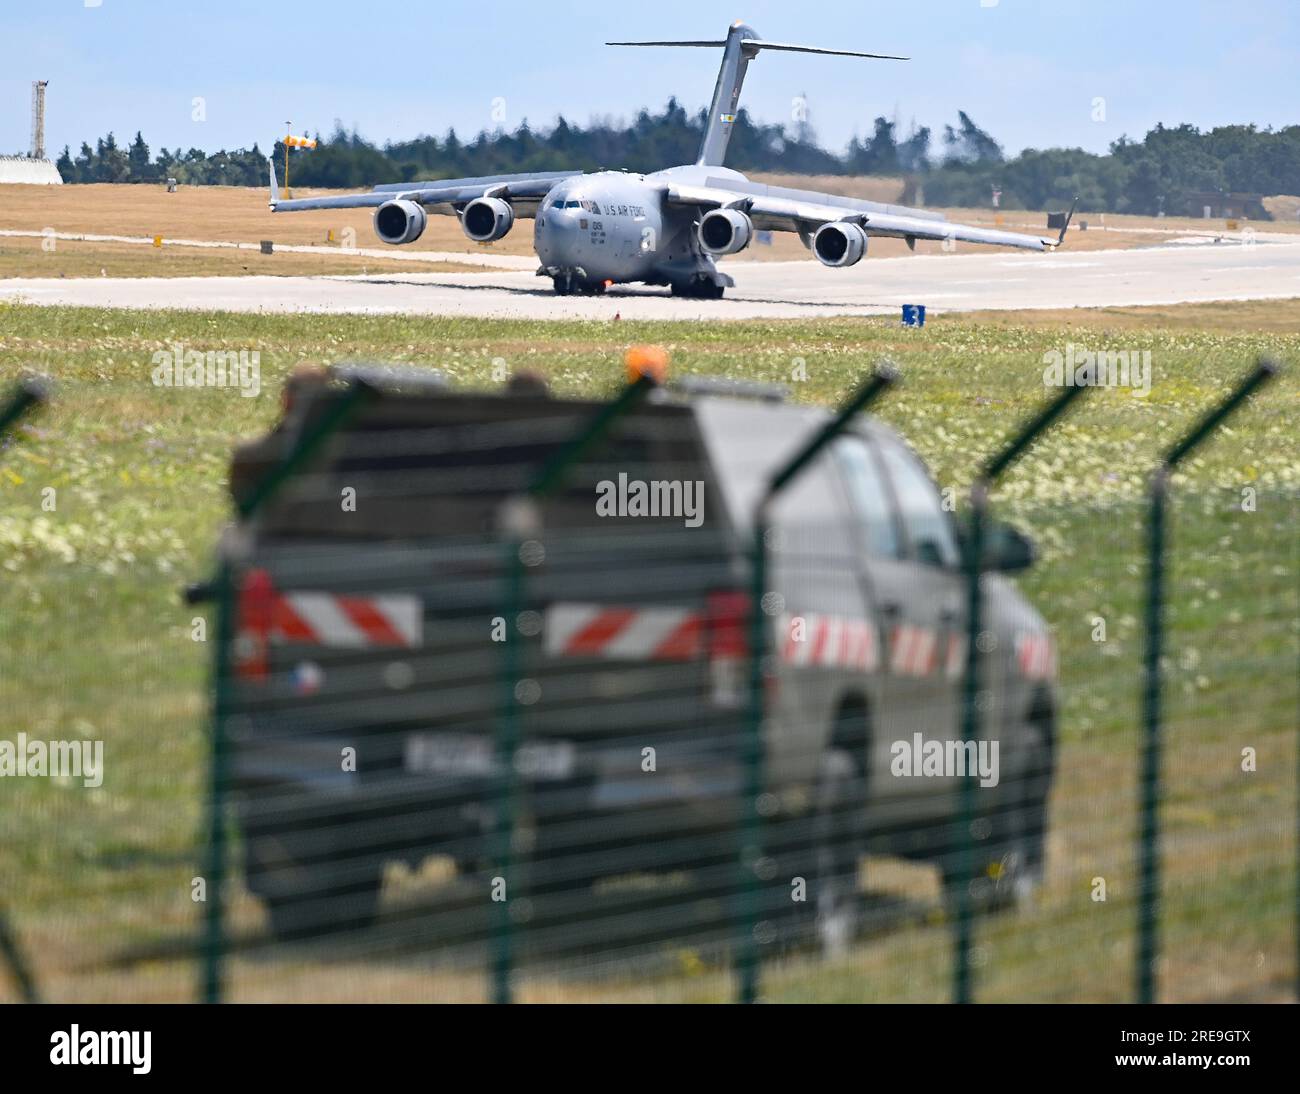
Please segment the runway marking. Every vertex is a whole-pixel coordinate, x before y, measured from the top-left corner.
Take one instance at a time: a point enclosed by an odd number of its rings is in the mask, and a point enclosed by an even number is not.
[[[1260,265],[1248,266],[1245,265],[1241,266],[1219,267],[1210,268],[1207,272],[1216,273],[1234,273],[1246,271],[1279,271],[1279,267],[1275,265]]]
[[[1050,269],[1070,269],[1070,270],[1100,267],[1105,264],[1094,262],[1080,262],[1070,260],[1070,256],[1062,255],[1057,255],[1047,259],[1020,259],[1002,260],[997,263],[1002,268],[1009,268],[1024,269],[1023,262],[1033,260],[1038,267]],[[1110,253],[1121,254],[1134,252],[1115,251]]]

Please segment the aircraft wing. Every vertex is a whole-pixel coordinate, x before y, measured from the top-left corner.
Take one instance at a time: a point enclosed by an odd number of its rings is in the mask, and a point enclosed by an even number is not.
[[[735,208],[748,214],[758,230],[795,231],[808,244],[815,229],[830,221],[847,221],[858,225],[869,235],[901,237],[913,248],[916,240],[952,240],[1041,251],[1054,251],[1064,240],[1065,228],[1057,238],[1028,235],[949,222],[939,213],[857,199],[728,179],[710,179],[701,184],[669,182],[665,187],[668,203],[703,208]]]
[[[442,205],[457,207],[483,196],[493,196],[508,200],[519,199],[523,204],[519,214],[530,215],[533,208],[558,181],[582,173],[577,171],[512,174],[382,185],[363,193],[312,198],[281,199],[273,159],[270,164],[270,207],[273,212],[288,212],[309,210],[376,207],[390,200],[407,199],[426,207]]]

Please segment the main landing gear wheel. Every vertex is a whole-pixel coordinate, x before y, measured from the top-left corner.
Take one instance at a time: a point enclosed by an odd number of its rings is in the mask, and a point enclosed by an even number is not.
[[[724,292],[724,286],[709,279],[705,278],[682,282],[672,282],[671,291],[673,296],[696,299],[722,299]]]

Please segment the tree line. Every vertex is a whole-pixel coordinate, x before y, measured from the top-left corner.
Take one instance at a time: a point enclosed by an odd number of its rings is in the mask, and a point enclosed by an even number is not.
[[[996,188],[1002,207],[1039,209],[1064,205],[1078,195],[1081,209],[1147,214],[1199,212],[1193,193],[1207,191],[1300,195],[1300,124],[1273,131],[1245,124],[1202,131],[1190,125],[1158,126],[1138,142],[1122,136],[1103,154],[1063,148],[1029,149],[1009,159],[998,142],[963,112],[938,135],[914,124],[904,133],[896,121],[876,117],[869,137],[854,137],[842,155],[823,149],[806,119],[789,126],[759,122],[742,109],[736,118],[727,160],[735,169],[810,174],[903,176],[930,205],[988,207]],[[642,109],[630,123],[597,118],[584,127],[560,117],[550,129],[534,130],[526,120],[513,131],[482,132],[465,142],[454,132],[377,145],[340,125],[312,151],[291,151],[291,182],[309,187],[362,188],[382,182],[566,169],[649,171],[694,160],[706,123],[706,111],[691,114],[672,98],[659,114]],[[65,182],[160,182],[170,178],[189,185],[265,186],[268,160],[259,147],[208,154],[199,149],[163,148],[154,157],[140,132],[125,149],[110,134],[73,156],[66,146],[56,164]],[[282,164],[284,148],[278,141],[269,152]]]

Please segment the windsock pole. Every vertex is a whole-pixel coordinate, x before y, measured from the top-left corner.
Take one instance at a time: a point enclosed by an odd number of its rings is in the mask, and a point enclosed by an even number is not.
[[[301,138],[293,135],[290,128],[291,122],[285,121],[287,132],[283,140],[285,164],[284,171],[286,196],[292,196],[289,186],[289,161],[291,148],[306,148],[313,149],[317,147],[317,140],[307,137],[305,133]]]

